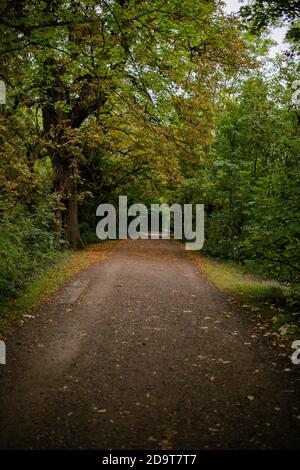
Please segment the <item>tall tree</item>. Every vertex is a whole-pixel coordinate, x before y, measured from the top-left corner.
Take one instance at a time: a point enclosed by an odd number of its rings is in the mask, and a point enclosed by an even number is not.
[[[230,70],[236,70],[240,63],[247,62],[242,57],[242,44],[235,29],[237,25],[235,19],[224,17],[217,1],[211,0],[172,0],[168,1],[126,0],[71,0],[67,1],[47,0],[4,1],[0,23],[1,46],[0,55],[3,60],[2,74],[12,88],[15,106],[22,102],[36,109],[42,122],[39,150],[40,155],[48,154],[51,159],[54,173],[53,186],[60,199],[57,215],[58,237],[62,233],[64,238],[73,249],[80,245],[80,235],[78,225],[78,192],[83,154],[81,129],[84,123],[86,129],[92,117],[101,126],[105,113],[109,113],[110,103],[125,95],[143,109],[145,115],[162,122],[166,132],[170,135],[172,109],[187,108],[187,97],[195,96],[196,82],[202,80],[204,90],[210,81],[216,83],[220,74]],[[166,113],[157,112],[160,105],[167,98],[170,106]]]

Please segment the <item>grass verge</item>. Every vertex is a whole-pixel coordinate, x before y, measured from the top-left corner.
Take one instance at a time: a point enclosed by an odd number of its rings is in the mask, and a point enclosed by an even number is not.
[[[222,291],[242,302],[262,320],[269,330],[272,335],[279,341],[287,339],[289,341],[300,338],[300,331],[299,312],[295,309],[290,308],[288,302],[290,289],[282,286],[278,283],[258,278],[246,272],[242,267],[231,262],[219,261],[194,254],[191,255],[209,281]]]
[[[90,246],[82,251],[73,252],[68,250],[62,253],[58,260],[51,264],[40,268],[35,273],[26,285],[19,297],[12,300],[0,303],[0,338],[21,321],[24,316],[44,302],[66,281],[82,269],[92,264],[105,258],[111,253],[114,246],[113,241]]]

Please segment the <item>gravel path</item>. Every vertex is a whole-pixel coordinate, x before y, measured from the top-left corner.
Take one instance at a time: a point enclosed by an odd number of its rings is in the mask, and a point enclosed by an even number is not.
[[[185,449],[300,448],[300,369],[280,357],[258,330],[252,315],[246,309],[235,307],[201,275],[196,265],[187,257],[182,245],[176,242],[137,240],[118,243],[112,256],[80,272],[47,304],[42,307],[7,339],[7,365],[0,367],[1,390],[0,395],[0,448],[65,449]]]

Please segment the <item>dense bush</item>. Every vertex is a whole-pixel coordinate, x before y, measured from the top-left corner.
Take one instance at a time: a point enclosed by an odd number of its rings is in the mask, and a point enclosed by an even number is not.
[[[27,151],[27,147],[33,141],[31,133],[31,122],[28,117],[25,125],[25,116],[19,116],[15,119],[0,117],[1,142],[0,155],[0,299],[17,296],[34,271],[41,265],[55,257],[59,250],[59,242],[55,242],[54,216],[56,205],[55,195],[51,195],[51,167],[47,159],[32,162],[32,155]]]
[[[28,277],[43,263],[52,259],[56,256],[58,249],[55,245],[53,231],[50,226],[51,220],[53,216],[50,211],[46,211],[41,215],[42,208],[38,207],[36,213],[30,212],[20,205],[17,205],[13,208],[1,207],[0,240],[0,298],[15,296],[28,280]],[[41,223],[41,217],[46,217]]]
[[[240,93],[230,100],[219,115],[217,124],[216,141],[211,153],[211,158],[200,167],[196,176],[191,180],[187,180],[183,190],[184,202],[205,203],[206,211],[205,250],[211,255],[243,263],[259,274],[286,282],[297,283],[300,278],[300,225],[299,221],[300,191],[299,181],[300,177],[299,160],[300,148],[298,112],[291,104],[291,88],[286,81],[291,80],[280,67],[273,81],[273,88],[260,76],[251,78],[241,84]],[[282,91],[273,90],[278,79]]]

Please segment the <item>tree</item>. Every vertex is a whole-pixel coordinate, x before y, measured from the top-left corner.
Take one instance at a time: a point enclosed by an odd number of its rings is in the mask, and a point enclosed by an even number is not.
[[[296,42],[300,41],[300,30],[299,26],[300,14],[300,4],[299,0],[255,0],[249,5],[241,7],[241,14],[249,23],[252,31],[259,32],[265,29],[269,26],[281,20],[290,23],[289,31],[287,37]]]
[[[24,0],[20,2],[5,2],[0,21],[1,47],[0,51],[4,65],[2,74],[13,91],[14,107],[21,103],[35,108],[42,121],[41,131],[37,145],[39,156],[50,155],[54,171],[53,188],[61,200],[57,212],[57,237],[62,235],[72,248],[80,246],[80,236],[78,224],[78,186],[80,182],[84,154],[81,144],[82,132],[81,127],[94,118],[101,127],[104,114],[110,114],[110,103],[115,103],[118,96],[127,96],[130,101],[143,108],[144,114],[157,121],[161,119],[162,127],[170,135],[171,123],[166,124],[166,114],[157,111],[162,100],[169,103],[168,114],[172,114],[170,103],[175,96],[173,108],[178,108],[180,95],[183,103],[186,92],[194,94],[195,82],[199,79],[207,81],[208,77],[216,82],[218,73],[234,69],[247,61],[242,56],[242,43],[234,29],[234,20],[223,16],[214,1],[146,1],[109,0],[87,1]]]
[[[292,104],[290,82],[295,74],[290,67],[286,67],[286,61],[281,60],[274,66],[272,75],[266,78],[257,72],[235,84],[234,93],[224,94],[217,120],[216,139],[209,159],[202,163],[193,179],[186,180],[183,190],[183,202],[205,201],[207,217],[206,226],[206,242],[205,249],[212,255],[245,263],[260,274],[291,282],[300,282],[299,235],[299,219],[297,215],[300,202],[299,181],[299,154],[300,144],[297,111]]]
[[[246,6],[242,7],[242,13],[247,19],[252,21],[252,25],[256,30],[260,30],[266,27],[276,20],[281,18],[287,21],[292,22],[299,19],[300,15],[300,4],[299,0],[273,0],[269,1],[263,0],[254,0],[251,4]]]

